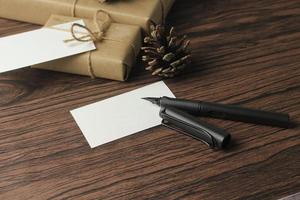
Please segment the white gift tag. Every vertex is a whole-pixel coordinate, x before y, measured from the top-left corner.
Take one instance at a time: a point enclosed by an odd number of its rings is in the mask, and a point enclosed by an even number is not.
[[[97,49],[96,48],[93,42],[81,42],[75,41],[67,43],[63,42],[66,40],[72,38],[70,31],[71,27],[73,23],[78,23],[84,25],[83,20],[80,20],[72,22],[58,25],[48,28],[43,28],[36,30],[6,37],[0,38],[0,73],[25,67],[69,56],[93,50]],[[84,32],[81,30],[83,34]]]
[[[115,97],[71,111],[74,118],[88,142],[91,148],[110,142],[135,133],[160,125],[162,120],[159,115],[160,108],[156,105],[150,103],[142,98],[147,97],[163,97],[161,96],[175,97],[168,87],[166,86],[164,82],[157,82],[157,83],[120,95]]]

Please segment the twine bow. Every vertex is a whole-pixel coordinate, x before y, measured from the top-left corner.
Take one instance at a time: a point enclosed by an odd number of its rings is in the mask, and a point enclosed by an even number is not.
[[[111,22],[111,18],[110,18],[109,14],[104,11],[100,10],[99,10],[95,13],[94,17],[93,22],[95,25],[96,31],[92,31],[91,29],[84,25],[77,23],[72,24],[70,32],[71,32],[73,38],[65,40],[63,41],[66,43],[74,41],[84,42],[88,42],[92,41],[95,42],[99,42],[106,38],[104,37],[106,29],[110,26]],[[95,79],[96,78],[92,65],[92,51],[90,51],[88,57],[88,61],[89,71],[91,78]],[[80,34],[80,36],[78,35],[78,31],[76,31],[76,28],[84,29],[87,33],[84,35]],[[102,19],[98,17],[100,13],[104,14]]]
[[[104,38],[104,34],[105,30],[109,27],[111,23],[111,19],[109,15],[109,14],[104,11],[100,10],[98,10],[95,14],[93,19],[93,23],[95,24],[96,31],[92,31],[91,29],[84,25],[77,23],[72,24],[71,29],[72,39],[65,40],[66,44],[68,42],[74,41],[87,42],[91,41],[96,42],[102,41]],[[80,36],[77,35],[78,31],[76,31],[76,28],[82,29],[86,31],[87,33],[86,35]],[[98,17],[100,13],[104,14],[104,20],[102,17],[102,19]]]

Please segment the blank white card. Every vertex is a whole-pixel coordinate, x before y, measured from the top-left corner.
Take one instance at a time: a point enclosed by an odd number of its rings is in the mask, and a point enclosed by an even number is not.
[[[168,87],[166,86],[164,82],[158,82],[148,86],[117,96],[108,99],[100,102],[96,103],[71,111],[71,113],[80,128],[91,148],[113,141],[138,132],[157,126],[161,124],[161,119],[159,115],[160,107],[142,99],[144,97],[163,97],[161,96],[175,97]]]
[[[72,22],[58,25],[48,28],[43,28],[36,30],[14,35],[0,38],[0,73],[42,63],[69,56],[93,50],[97,49],[96,48],[93,42],[80,42],[76,41],[65,43],[64,41],[72,38],[70,31],[71,27],[73,23],[78,23],[84,25],[83,20],[79,20]],[[78,33],[81,34],[86,34],[86,31],[83,30]]]

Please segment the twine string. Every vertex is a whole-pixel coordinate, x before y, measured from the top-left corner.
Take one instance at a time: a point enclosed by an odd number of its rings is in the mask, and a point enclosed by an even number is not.
[[[109,14],[102,10],[98,10],[94,15],[93,22],[97,30],[96,31],[92,31],[91,29],[84,25],[77,23],[72,24],[71,29],[72,39],[65,40],[66,44],[67,42],[76,41],[74,40],[81,42],[90,42],[88,41],[98,42],[104,39],[104,33],[106,29],[110,26],[111,22],[111,18],[109,15]],[[78,29],[82,29],[86,31],[87,33],[86,35],[80,36],[77,35],[78,31],[75,30]],[[101,19],[98,17],[100,13],[104,14],[104,19]]]
[[[71,8],[71,15],[72,17],[76,17],[76,6],[78,2],[78,0],[74,0]]]
[[[105,31],[108,29],[112,22],[110,15],[106,12],[102,10],[98,10],[94,15],[93,20],[94,26],[95,24],[96,31],[92,31],[91,29],[84,25],[77,23],[72,24],[70,32],[71,32],[72,38],[70,39],[64,40],[65,43],[72,42],[72,41],[87,42],[93,41],[94,42],[100,42],[103,40],[107,40],[120,43],[124,43],[124,41],[105,37]],[[91,50],[88,54],[88,70],[91,78],[95,79],[96,77],[93,67],[92,62],[92,52]],[[131,48],[134,56],[136,57],[138,53],[134,44],[130,43]],[[79,33],[78,29],[83,29],[87,33],[80,32]],[[99,14],[103,13],[101,14],[103,14],[101,18],[100,18]],[[77,2],[77,0],[74,1]],[[80,33],[80,35],[77,34]],[[75,5],[76,7],[76,2]]]
[[[91,29],[84,25],[77,23],[72,24],[71,29],[72,39],[70,39],[64,40],[65,43],[72,42],[72,41],[87,42],[93,41],[94,42],[99,42],[103,40],[104,38],[104,31],[109,27],[111,23],[111,19],[108,13],[105,12],[101,10],[98,10],[94,15],[94,17],[93,22],[97,30],[98,31],[93,32]],[[91,78],[95,79],[97,77],[96,76],[93,69],[92,62],[92,51],[90,51],[88,55],[88,70],[91,77]],[[84,35],[77,36],[78,32],[77,33],[76,28],[84,29],[87,33]],[[100,13],[104,14],[104,20],[100,20],[100,18],[98,17]],[[77,2],[77,0],[74,1]]]

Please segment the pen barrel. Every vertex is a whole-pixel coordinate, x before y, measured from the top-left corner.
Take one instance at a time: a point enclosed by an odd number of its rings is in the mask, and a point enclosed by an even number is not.
[[[250,123],[266,125],[282,127],[287,128],[290,124],[290,120],[289,115],[280,113],[270,112],[252,109],[239,107],[240,106],[216,104],[204,102],[200,102],[199,104],[198,102],[198,111],[201,116],[201,114],[203,115],[215,117],[223,119],[228,119],[236,121],[240,121]]]
[[[172,100],[174,99],[164,97],[161,101],[162,106],[171,106],[180,109],[184,110],[189,113],[194,115],[201,116],[205,116],[223,119],[228,120],[239,121],[249,123],[259,124],[287,128],[290,126],[290,118],[288,114],[272,112],[258,110],[240,107],[241,106],[218,104],[219,103],[201,102],[197,102],[182,100]]]

